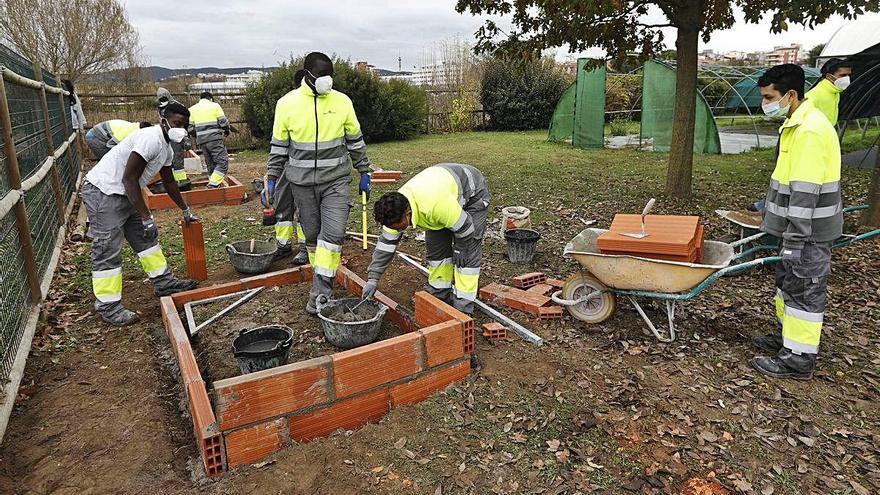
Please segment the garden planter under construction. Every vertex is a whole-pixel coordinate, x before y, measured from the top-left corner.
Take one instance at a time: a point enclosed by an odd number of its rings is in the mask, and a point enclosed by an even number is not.
[[[229,469],[256,462],[294,442],[301,442],[328,435],[339,429],[354,429],[381,418],[394,406],[416,403],[468,375],[474,342],[474,320],[425,292],[416,292],[414,317],[409,317],[397,303],[379,292],[375,299],[388,308],[385,317],[402,331],[400,335],[352,349],[247,374],[206,383],[179,313],[185,303],[258,287],[279,287],[310,282],[312,274],[310,266],[279,271],[161,298],[163,319],[179,369],[194,427],[194,434],[208,476],[219,476]],[[343,266],[337,273],[337,284],[355,296],[360,296],[365,281]]]
[[[207,188],[207,179],[192,182],[192,189],[181,193],[190,207],[203,205],[214,204],[237,205],[242,203],[246,198],[245,187],[233,176],[227,175],[222,186],[215,188]],[[167,193],[153,193],[148,186],[142,189],[148,207],[152,210],[176,208],[178,207]]]

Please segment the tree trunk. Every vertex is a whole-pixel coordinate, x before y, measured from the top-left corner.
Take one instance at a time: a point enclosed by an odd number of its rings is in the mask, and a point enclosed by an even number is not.
[[[862,215],[861,220],[862,224],[871,227],[876,228],[880,227],[880,147],[878,147],[871,184],[868,193],[868,201],[869,207]]]
[[[674,114],[666,186],[666,193],[675,197],[688,197],[692,193],[693,152],[695,123],[697,71],[698,62],[697,56],[699,33],[699,6],[697,6],[696,16],[697,22],[677,29],[676,49],[677,53],[676,88]]]

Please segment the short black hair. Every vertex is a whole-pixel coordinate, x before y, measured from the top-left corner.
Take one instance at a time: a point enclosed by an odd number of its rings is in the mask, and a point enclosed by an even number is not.
[[[833,74],[837,70],[841,68],[851,68],[851,63],[845,59],[837,58],[831,58],[826,61],[820,69],[821,75]]]
[[[303,66],[305,70],[312,72],[320,64],[324,64],[329,65],[332,70],[333,63],[329,56],[323,53],[319,52],[311,52],[304,57],[304,62]]]
[[[153,124],[149,122],[145,121],[141,121],[143,122],[140,122],[140,128],[144,128],[151,127]]]
[[[294,88],[301,86],[305,73],[305,69],[300,69],[295,72],[293,77],[294,79]]]
[[[803,99],[804,95],[805,79],[805,75],[804,71],[800,66],[793,64],[780,64],[772,67],[762,74],[758,80],[757,86],[761,87],[765,87],[772,84],[776,90],[783,94],[791,90],[796,90],[799,99]]]
[[[405,196],[398,192],[389,192],[382,195],[376,202],[374,206],[374,217],[376,222],[384,226],[389,226],[398,223],[403,219],[410,207],[409,202]]]
[[[208,91],[204,91],[200,93],[200,98],[212,99],[212,94]]]
[[[171,100],[165,107],[163,111],[163,116],[166,116],[171,113],[180,115],[189,118],[190,116],[190,112],[188,108],[182,104],[176,101]]]

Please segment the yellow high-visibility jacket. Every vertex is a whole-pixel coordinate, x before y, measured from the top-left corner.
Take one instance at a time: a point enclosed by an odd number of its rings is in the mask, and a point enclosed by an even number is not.
[[[219,104],[205,98],[201,98],[196,104],[189,108],[190,112],[190,132],[195,132],[197,140],[200,145],[209,142],[217,140],[222,140],[230,125],[228,120]]]
[[[97,124],[92,128],[93,134],[104,140],[108,148],[111,148],[139,129],[141,124],[138,122],[131,122],[120,119],[111,119]]]
[[[333,90],[323,95],[317,95],[305,83],[281,97],[276,104],[269,160],[267,166],[269,176],[279,177],[283,171],[290,182],[306,186],[327,183],[349,174],[353,166],[361,173],[369,173],[370,165],[360,126],[350,99],[343,93]]]
[[[802,249],[804,242],[827,242],[835,240],[842,234],[842,205],[840,187],[841,157],[837,134],[827,118],[811,99],[805,99],[780,128],[779,154],[766,198],[766,210],[761,229],[783,239],[783,246],[790,249]]]
[[[825,115],[833,126],[837,124],[840,98],[840,93],[843,91],[826,78],[824,78],[805,94],[806,99],[812,101],[814,106]]]

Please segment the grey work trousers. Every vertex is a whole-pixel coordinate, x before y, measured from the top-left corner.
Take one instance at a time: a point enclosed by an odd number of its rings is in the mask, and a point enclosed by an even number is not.
[[[776,312],[780,327],[780,338],[782,346],[777,357],[790,368],[803,372],[813,371],[816,362],[827,295],[827,278],[830,272],[831,262],[831,243],[818,243],[806,242],[801,252],[801,257],[799,261],[783,260],[776,265]]]
[[[457,239],[451,230],[447,229],[426,231],[426,247],[429,272],[438,274],[429,278],[428,292],[442,300],[452,303],[455,308],[467,314],[472,314],[475,295],[473,284],[468,284],[462,275],[479,276],[482,256],[482,242],[486,228],[490,196],[488,185],[484,184],[481,190],[462,208],[470,216],[474,226],[474,234],[466,239]],[[449,279],[449,270],[442,270],[445,265],[454,265],[452,272],[452,279]],[[456,264],[453,260],[460,260]]]
[[[228,154],[223,139],[216,139],[204,143],[200,143],[200,148],[202,152],[209,176],[209,187],[216,187],[221,186],[228,171],[229,165]]]
[[[323,294],[330,297],[336,273],[340,263],[342,246],[350,209],[349,200],[350,196],[349,185],[352,179],[350,174],[328,183],[309,186],[290,184],[295,206],[299,213],[299,217],[313,270],[312,297]]]
[[[148,241],[144,236],[143,224],[139,215],[126,195],[107,195],[85,180],[80,194],[88,215],[89,225],[89,235],[92,239],[91,250],[93,291],[96,297],[95,308],[100,313],[110,315],[122,309],[121,299],[122,293],[122,243],[124,238],[138,256],[142,266],[156,289],[160,290],[176,281],[169,268],[157,240]]]
[[[271,199],[275,212],[276,223],[275,226],[276,240],[279,250],[286,250],[291,248],[294,233],[296,233],[298,241],[300,245],[300,251],[306,251],[305,240],[302,228],[296,220],[296,207],[293,196],[292,185],[286,178],[286,174],[282,174],[277,180],[273,196]]]
[[[99,160],[111,149],[107,145],[107,141],[97,135],[90,132],[86,134],[85,140],[88,147],[96,159]]]

